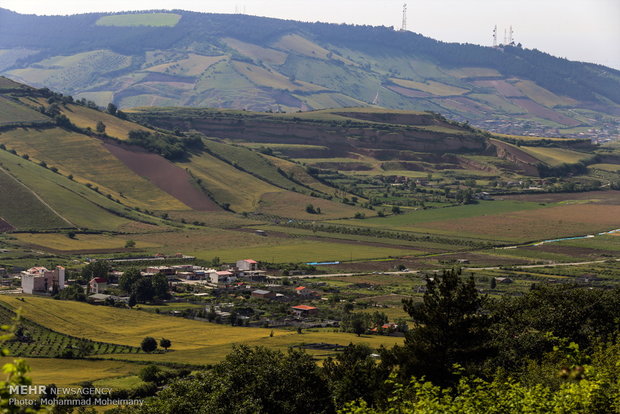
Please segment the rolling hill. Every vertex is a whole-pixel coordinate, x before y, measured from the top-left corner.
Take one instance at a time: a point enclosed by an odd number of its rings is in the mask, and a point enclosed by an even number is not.
[[[108,14],[97,13],[69,16],[44,16],[22,15],[0,8],[0,73],[16,80],[40,87],[45,86],[104,106],[111,102],[122,108],[142,106],[188,106],[244,109],[258,111],[293,111],[356,106],[379,106],[394,109],[432,111],[498,132],[529,134],[578,136],[584,134],[601,139],[614,135],[620,113],[620,72],[603,66],[569,61],[517,45],[509,45],[497,48],[439,42],[416,33],[395,31],[391,28],[296,22],[242,15],[203,14],[178,10]],[[596,134],[589,130],[597,126]]]
[[[220,109],[160,107],[120,111],[112,105],[105,112],[90,102],[42,89],[32,88],[0,77],[0,169],[0,184],[4,194],[12,194],[0,200],[0,228],[4,231],[102,231],[123,232],[136,224],[183,228],[188,223],[202,226],[221,222],[221,217],[241,213],[236,219],[237,226],[251,214],[263,220],[295,220],[322,221],[376,216],[398,206],[413,206],[427,202],[456,203],[465,188],[509,191],[513,184],[548,177],[563,177],[587,188],[615,183],[615,172],[587,167],[599,163],[617,164],[613,150],[596,149],[587,139],[522,137],[494,135],[436,113],[375,108],[344,108],[293,113],[268,113]],[[540,184],[550,186],[555,180]]]

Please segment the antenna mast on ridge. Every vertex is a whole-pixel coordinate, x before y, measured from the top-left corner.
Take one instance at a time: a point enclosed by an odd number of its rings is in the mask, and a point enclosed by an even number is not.
[[[495,25],[493,31],[493,47],[496,48],[497,46],[497,25]]]
[[[401,30],[399,31],[406,31],[407,29],[407,3],[404,3],[403,6],[403,13]]]

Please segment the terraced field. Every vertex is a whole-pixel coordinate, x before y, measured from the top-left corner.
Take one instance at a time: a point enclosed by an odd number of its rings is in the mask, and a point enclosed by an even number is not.
[[[57,168],[65,175],[73,175],[77,181],[92,184],[99,187],[101,192],[105,194],[111,194],[116,198],[123,199],[126,204],[143,208],[159,210],[178,210],[187,209],[185,205],[150,182],[136,174],[110,152],[98,141],[85,135],[69,132],[60,128],[41,130],[20,128],[0,134],[0,142],[5,144],[8,148],[16,150],[20,155],[27,154],[35,161],[45,161],[48,166]]]
[[[51,123],[48,117],[24,105],[0,96],[0,126],[7,125],[41,123]]]

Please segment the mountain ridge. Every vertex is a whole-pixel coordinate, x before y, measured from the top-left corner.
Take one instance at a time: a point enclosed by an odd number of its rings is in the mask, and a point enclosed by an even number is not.
[[[401,32],[385,27],[309,23],[244,15],[209,14],[177,10],[124,13],[96,13],[67,16],[25,16],[0,8],[0,72],[16,80],[92,100],[102,106],[112,102],[121,107],[150,106],[202,106],[257,110],[281,110],[290,111],[355,106],[381,106],[394,109],[430,110],[498,132],[577,136],[595,125],[601,138],[614,134],[613,125],[620,113],[620,71],[594,64],[573,62],[516,45],[499,48],[442,42],[411,32]],[[181,17],[169,23],[161,18],[162,13]],[[149,20],[162,26],[143,26]]]

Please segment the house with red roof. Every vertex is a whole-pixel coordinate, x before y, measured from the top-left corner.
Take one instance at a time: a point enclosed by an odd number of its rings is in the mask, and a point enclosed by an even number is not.
[[[295,288],[296,293],[301,296],[310,296],[314,294],[314,292],[307,288],[303,286],[298,286],[300,287]]]
[[[253,281],[262,282],[266,281],[266,273],[264,270],[260,270],[258,266],[258,262],[252,259],[244,259],[236,262],[236,275]]]
[[[107,287],[107,279],[100,277],[95,277],[89,281],[89,292],[93,294],[98,294],[103,292]]]
[[[236,277],[232,272],[228,271],[211,271],[208,275],[209,279],[211,283],[220,284],[228,284],[236,281]]]
[[[317,315],[319,311],[319,309],[315,307],[307,305],[298,305],[296,306],[292,306],[291,309],[293,314],[298,317],[307,317]]]

